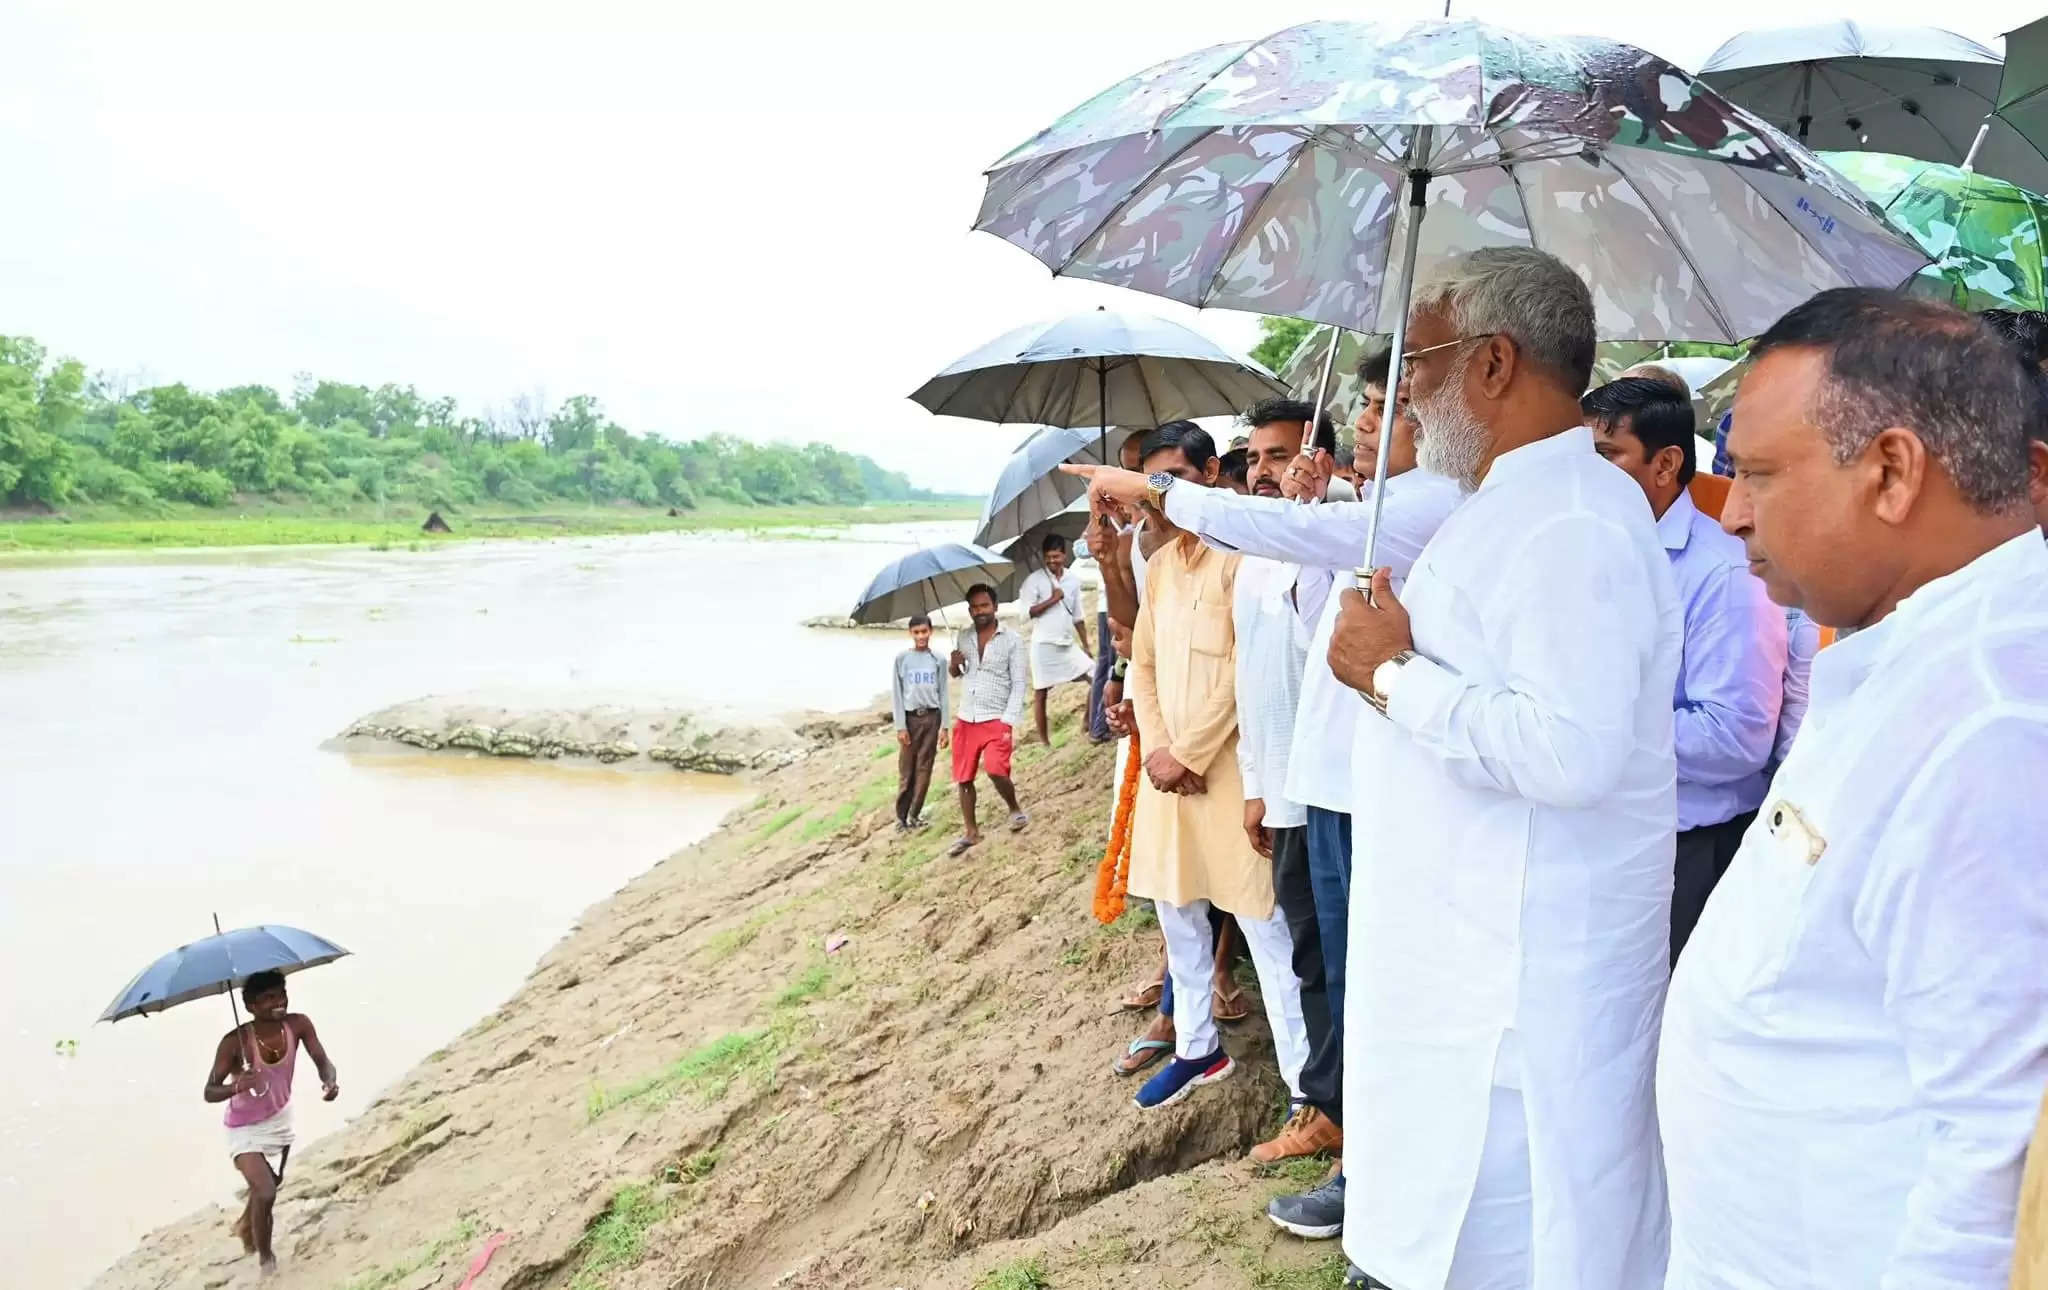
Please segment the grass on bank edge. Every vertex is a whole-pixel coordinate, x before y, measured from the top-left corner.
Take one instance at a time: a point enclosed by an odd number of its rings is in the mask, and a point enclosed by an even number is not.
[[[422,549],[433,544],[489,539],[758,530],[970,519],[976,513],[973,503],[884,503],[867,506],[737,506],[713,503],[671,517],[664,509],[632,507],[567,507],[528,512],[443,512],[454,532],[444,535],[421,532],[428,508],[391,505],[336,515],[265,503],[229,509],[181,507],[161,516],[139,517],[97,507],[42,517],[0,512],[0,557],[87,551],[146,550],[315,545],[368,545],[384,549]]]
[[[451,1253],[460,1254],[481,1230],[474,1219],[465,1218],[445,1233],[398,1262],[360,1273],[343,1283],[342,1290],[387,1290],[407,1280],[422,1270],[438,1264]]]

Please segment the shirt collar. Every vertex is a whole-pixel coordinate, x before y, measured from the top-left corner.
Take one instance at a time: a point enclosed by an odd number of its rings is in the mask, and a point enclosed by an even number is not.
[[[1574,455],[1589,454],[1594,452],[1592,431],[1584,426],[1579,426],[1518,447],[1496,458],[1481,483],[1478,491],[1483,492],[1519,475],[1545,469],[1551,461]]]
[[[1693,521],[1700,514],[1687,492],[1682,489],[1677,498],[1657,521],[1656,527],[1664,548],[1671,552],[1684,550],[1688,545],[1693,527]]]
[[[2048,548],[2036,527],[1986,551],[1956,571],[1930,581],[1910,593],[1884,619],[1833,644],[1815,657],[1810,676],[1810,700],[1817,705],[1848,697],[1885,660],[1920,637],[1936,630],[1945,610],[1967,599],[1996,595],[2000,588],[2048,577]]]

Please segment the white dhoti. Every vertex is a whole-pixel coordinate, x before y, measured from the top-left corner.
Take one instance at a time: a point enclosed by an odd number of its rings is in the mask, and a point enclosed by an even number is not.
[[[260,1154],[270,1161],[274,1157],[281,1161],[282,1154],[293,1145],[294,1137],[291,1107],[288,1103],[269,1118],[245,1125],[227,1126],[228,1147],[231,1159],[247,1154]],[[277,1161],[271,1165],[274,1172],[279,1168]]]
[[[1093,670],[1093,660],[1073,639],[1062,641],[1033,641],[1031,648],[1032,685],[1034,689],[1047,689],[1056,685],[1089,678]]]

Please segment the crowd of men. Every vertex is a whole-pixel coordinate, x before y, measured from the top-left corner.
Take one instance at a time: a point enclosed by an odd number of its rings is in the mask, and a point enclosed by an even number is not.
[[[1724,443],[1733,471],[1716,521],[1694,501],[1694,414],[1684,383],[1652,367],[1590,390],[1594,303],[1578,276],[1540,251],[1496,248],[1457,259],[1416,293],[1397,391],[1385,355],[1367,361],[1354,456],[1338,463],[1330,422],[1305,403],[1271,401],[1248,414],[1241,490],[1208,432],[1178,421],[1131,440],[1121,468],[1086,468],[1104,591],[1098,733],[1140,761],[1127,885],[1158,912],[1165,965],[1126,1000],[1155,1014],[1111,1064],[1146,1110],[1179,1102],[1235,1070],[1216,1025],[1246,1012],[1229,970],[1238,946],[1250,953],[1293,1112],[1256,1159],[1336,1155],[1325,1183],[1271,1202],[1271,1219],[1305,1238],[1342,1236],[1354,1285],[1436,1290],[2007,1286],[2023,1164],[2048,1074],[2048,798],[2026,782],[2048,756],[2048,318],[1973,316],[1888,293],[1845,289],[1814,296],[1755,342]],[[980,695],[951,737],[971,847],[975,748],[1021,828],[1002,738],[972,726],[1022,718],[1025,654],[982,593],[949,668]],[[1061,550],[1024,597],[1034,627],[1055,616],[1039,690],[1082,674],[1067,648],[1082,617]],[[912,780],[924,676],[945,687],[938,668],[899,668],[899,716]],[[1376,527],[1376,567],[1361,590],[1353,571]],[[1396,402],[1380,478],[1381,410]]]

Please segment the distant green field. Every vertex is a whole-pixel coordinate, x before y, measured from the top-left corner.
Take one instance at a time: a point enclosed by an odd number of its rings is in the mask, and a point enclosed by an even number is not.
[[[60,516],[0,515],[0,555],[103,550],[315,545],[362,545],[411,548],[433,543],[483,539],[765,529],[971,519],[978,513],[974,503],[906,503],[853,506],[764,506],[708,505],[672,516],[662,509],[633,507],[551,508],[534,512],[446,514],[453,534],[422,533],[425,511],[399,515],[394,507],[336,514],[271,505],[251,506],[231,515],[195,506],[143,519],[111,509],[82,507]]]

